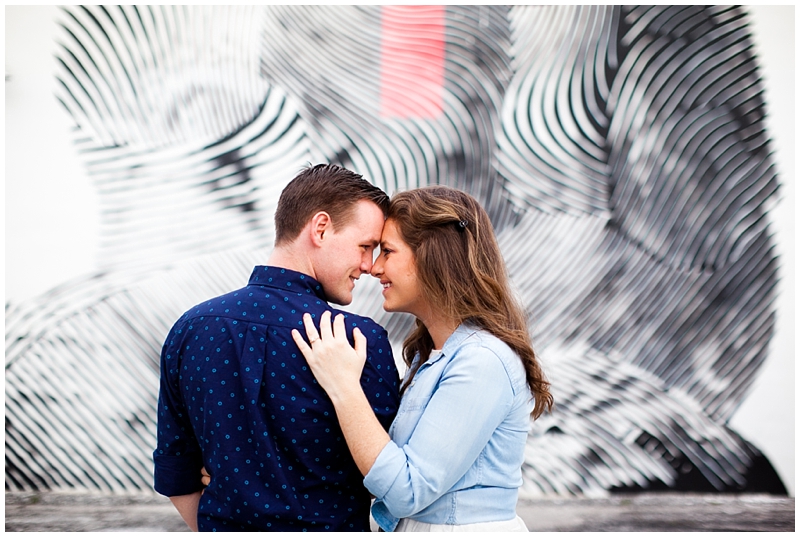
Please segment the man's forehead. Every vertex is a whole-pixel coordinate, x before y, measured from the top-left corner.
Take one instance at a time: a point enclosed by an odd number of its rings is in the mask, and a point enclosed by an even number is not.
[[[365,241],[374,242],[376,246],[380,241],[385,221],[385,217],[383,211],[375,203],[365,200],[360,200],[355,207],[356,215],[353,224],[359,227]]]
[[[375,229],[368,233],[368,241],[376,247],[381,243],[381,238],[382,236],[383,224]]]

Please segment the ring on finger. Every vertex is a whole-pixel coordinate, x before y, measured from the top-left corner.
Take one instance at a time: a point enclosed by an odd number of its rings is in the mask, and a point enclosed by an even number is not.
[[[312,344],[320,340],[320,337],[318,336],[310,340],[309,343]]]

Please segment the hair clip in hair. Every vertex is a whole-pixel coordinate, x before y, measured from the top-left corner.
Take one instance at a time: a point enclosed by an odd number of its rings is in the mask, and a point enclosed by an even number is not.
[[[457,226],[458,231],[463,232],[466,228],[467,227],[469,222],[466,220],[462,220],[458,222],[458,228]]]

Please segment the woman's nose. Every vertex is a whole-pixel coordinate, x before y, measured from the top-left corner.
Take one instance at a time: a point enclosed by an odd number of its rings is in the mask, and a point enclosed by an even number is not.
[[[379,256],[374,262],[371,269],[370,274],[374,277],[378,278],[383,271],[382,267],[382,263]]]

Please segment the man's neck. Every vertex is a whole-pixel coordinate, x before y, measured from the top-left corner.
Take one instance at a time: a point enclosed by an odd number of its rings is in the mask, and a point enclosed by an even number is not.
[[[288,269],[305,274],[316,279],[316,276],[313,265],[307,255],[290,245],[288,246],[275,246],[266,263],[270,266]]]

